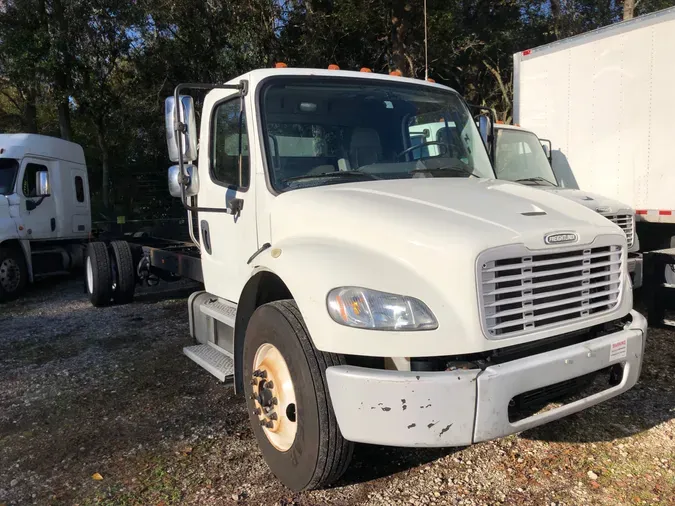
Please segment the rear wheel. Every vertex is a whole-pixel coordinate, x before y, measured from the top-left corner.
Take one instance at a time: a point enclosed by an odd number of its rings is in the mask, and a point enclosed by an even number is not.
[[[296,491],[325,487],[340,478],[351,460],[353,443],[346,441],[340,433],[329,396],[325,372],[327,367],[346,363],[343,356],[319,351],[314,348],[301,315],[294,301],[286,300],[266,304],[255,310],[247,328],[243,353],[243,370],[249,417],[263,456],[271,470],[284,485]]]
[[[19,296],[23,291],[27,283],[28,272],[25,261],[21,252],[15,249],[5,248],[0,248],[0,302],[12,300]]]
[[[125,304],[129,303],[133,300],[136,282],[136,278],[132,253],[129,244],[125,241],[113,241],[111,244],[112,253],[111,257],[114,262],[115,286],[113,297],[114,301],[119,304]]]
[[[106,244],[102,242],[93,242],[88,244],[85,265],[85,286],[91,302],[94,306],[99,307],[109,305],[112,298],[112,273],[110,260]]]

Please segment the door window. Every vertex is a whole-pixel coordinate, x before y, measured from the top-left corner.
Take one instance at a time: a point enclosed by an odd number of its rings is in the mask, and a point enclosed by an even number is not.
[[[240,110],[240,101],[238,98],[221,103],[217,106],[214,112],[212,138],[211,166],[210,170],[212,179],[221,185],[245,188],[249,186],[249,151],[245,112]],[[240,162],[241,164],[241,181],[239,173]]]
[[[43,171],[48,171],[48,168],[44,165],[32,163],[28,163],[26,166],[22,183],[22,190],[25,197],[37,197],[37,173]]]

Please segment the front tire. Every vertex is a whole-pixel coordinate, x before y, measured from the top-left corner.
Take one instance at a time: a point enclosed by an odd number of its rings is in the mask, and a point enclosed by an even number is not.
[[[0,248],[0,302],[10,301],[18,297],[23,291],[27,283],[28,272],[24,258],[21,252],[11,248]]]
[[[340,478],[346,469],[352,457],[353,443],[342,438],[329,396],[325,371],[327,367],[346,364],[343,355],[321,352],[313,346],[302,317],[294,301],[284,300],[261,305],[253,314],[247,327],[243,352],[243,370],[247,407],[253,430],[264,458],[271,470],[284,485],[295,491],[306,490],[325,487]]]

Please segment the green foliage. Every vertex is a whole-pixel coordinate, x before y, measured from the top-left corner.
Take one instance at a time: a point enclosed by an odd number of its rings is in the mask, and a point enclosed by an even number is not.
[[[90,172],[95,220],[123,215],[129,218],[161,218],[183,215],[179,204],[167,195],[165,174],[168,164],[163,127],[163,102],[178,82],[222,82],[257,67],[268,67],[281,60],[292,66],[324,68],[333,62],[343,69],[371,68],[375,72],[402,71],[404,75],[425,78],[425,57],[423,0],[71,0],[7,0],[0,3],[0,132],[27,131],[70,137],[84,146]],[[511,119],[513,53],[622,20],[624,1],[610,0],[428,0],[428,76],[461,92],[469,102],[495,107],[501,119]],[[635,16],[674,5],[675,0],[639,0],[633,12]]]

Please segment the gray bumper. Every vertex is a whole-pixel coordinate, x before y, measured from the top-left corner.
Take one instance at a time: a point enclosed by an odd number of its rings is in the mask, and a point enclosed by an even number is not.
[[[330,366],[326,372],[332,402],[339,426],[344,437],[350,441],[396,446],[418,447],[459,446],[496,438],[528,429],[574,413],[620,394],[634,386],[640,373],[647,323],[644,317],[634,311],[631,325],[621,331],[586,342],[489,367],[484,370],[466,370],[442,372],[412,372],[381,370],[350,366]],[[625,363],[620,384],[584,398],[513,423],[509,421],[508,410],[509,401],[516,395],[584,375],[616,363]]]
[[[641,253],[629,253],[629,256],[627,260],[627,266],[628,270],[634,289],[640,288],[642,286],[643,278],[643,258]]]

